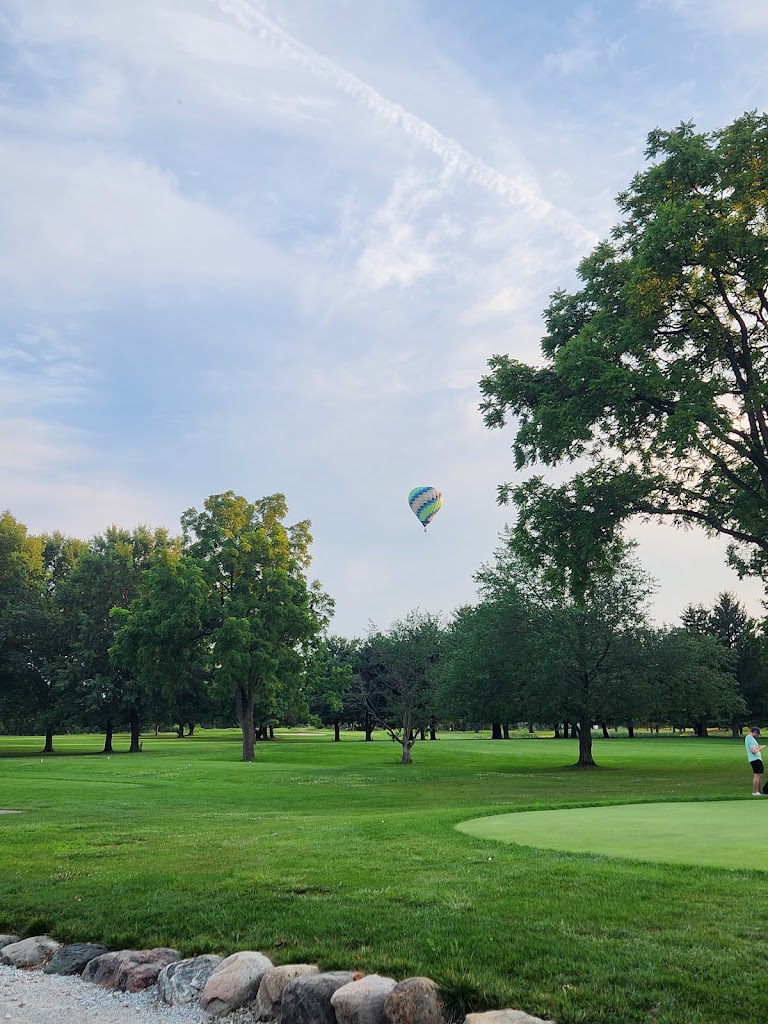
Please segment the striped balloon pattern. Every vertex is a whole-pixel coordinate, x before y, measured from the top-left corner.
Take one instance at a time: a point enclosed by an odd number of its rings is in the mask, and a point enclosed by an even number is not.
[[[411,509],[425,528],[428,526],[442,506],[442,493],[433,486],[423,486],[412,489],[408,497],[408,502]]]

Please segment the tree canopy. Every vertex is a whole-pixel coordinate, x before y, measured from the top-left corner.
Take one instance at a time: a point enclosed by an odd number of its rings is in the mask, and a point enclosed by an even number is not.
[[[517,421],[513,448],[516,468],[579,462],[579,469],[567,482],[553,486],[540,476],[500,487],[500,500],[518,505],[515,543],[530,559],[545,557],[578,588],[593,569],[603,565],[628,518],[637,515],[682,526],[695,525],[730,539],[729,560],[741,573],[768,575],[768,117],[748,112],[720,131],[698,134],[691,123],[649,133],[646,155],[653,163],[616,200],[624,218],[577,268],[582,287],[573,293],[557,290],[544,314],[547,333],[541,343],[543,362],[536,367],[504,355],[494,355],[482,383],[484,420],[489,427],[502,427],[510,417]]]

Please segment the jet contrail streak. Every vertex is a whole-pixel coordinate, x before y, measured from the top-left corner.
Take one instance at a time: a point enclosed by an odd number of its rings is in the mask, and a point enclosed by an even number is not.
[[[596,243],[596,237],[567,212],[559,210],[527,184],[509,177],[468,152],[458,143],[400,105],[387,99],[366,83],[334,62],[308,47],[293,37],[246,0],[210,0],[224,13],[232,17],[243,27],[314,74],[324,78],[378,117],[401,129],[423,147],[440,158],[448,170],[462,176],[514,206],[522,209],[536,220],[554,220],[569,238],[580,245]]]

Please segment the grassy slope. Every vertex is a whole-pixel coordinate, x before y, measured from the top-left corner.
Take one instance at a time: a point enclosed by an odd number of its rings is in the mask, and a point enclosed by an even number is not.
[[[100,940],[113,948],[173,945],[184,953],[261,949],[279,963],[308,960],[329,968],[359,968],[400,977],[423,973],[441,982],[458,1007],[513,1006],[568,1024],[642,1021],[669,1024],[715,1022],[765,1016],[768,1006],[761,955],[768,900],[764,873],[650,864],[499,844],[460,833],[452,826],[467,818],[524,809],[618,802],[749,798],[750,779],[740,743],[717,740],[608,740],[595,745],[600,772],[574,772],[575,743],[549,740],[500,742],[448,736],[416,746],[412,768],[397,765],[398,749],[385,739],[367,745],[354,733],[333,745],[327,735],[293,736],[259,746],[255,764],[242,764],[236,735],[204,734],[191,740],[145,738],[143,755],[77,756],[66,751],[98,750],[99,738],[70,737],[57,740],[60,755],[40,759],[40,740],[0,739],[0,806],[22,808],[30,813],[0,816],[0,931],[49,932],[65,940]]]

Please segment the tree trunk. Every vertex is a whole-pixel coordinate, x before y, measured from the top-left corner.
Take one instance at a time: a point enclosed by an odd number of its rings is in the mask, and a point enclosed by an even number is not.
[[[498,722],[493,722],[491,726],[492,736],[490,737],[494,740],[498,740],[502,739],[502,735],[501,724]]]
[[[184,728],[183,723],[179,723],[178,727],[177,728],[177,737],[180,738],[184,738]]]
[[[236,691],[236,708],[238,720],[242,731],[242,761],[249,762],[254,761],[255,730],[254,717],[254,700],[253,693],[246,693],[242,685],[238,684]]]
[[[189,724],[188,722],[188,729],[187,736],[191,738],[194,734],[195,727],[195,723],[194,722],[190,722]]]
[[[510,739],[509,730],[509,725],[506,721],[502,725],[502,729],[503,739],[508,740]]]
[[[570,733],[570,724],[568,721],[564,721],[563,726],[563,739],[569,739]]]
[[[634,725],[630,723],[630,724],[627,725],[628,734],[629,738],[634,738]]]
[[[437,740],[437,722],[434,716],[430,720],[430,740],[433,741]]]
[[[607,739],[610,738],[608,728],[605,722],[604,722],[602,723],[601,723],[603,738]]]
[[[582,720],[579,724],[578,732],[579,736],[579,756],[576,767],[587,768],[597,767],[592,754],[592,744],[591,721],[590,717]]]
[[[130,742],[129,753],[136,753],[141,751],[140,736],[139,717],[138,708],[134,705],[130,710],[129,714]]]
[[[108,719],[105,728],[105,737],[103,753],[111,754],[113,752],[113,723],[111,719]]]
[[[45,734],[45,741],[43,753],[54,753],[53,742],[53,730],[51,726],[47,726]]]
[[[340,742],[340,724],[338,720],[333,723],[334,727],[334,742]]]
[[[561,738],[560,725],[559,721],[554,724],[554,738]]]
[[[365,711],[363,724],[365,733],[365,742],[372,742],[372,733],[374,729],[374,723],[371,715],[369,711]]]
[[[412,764],[411,749],[415,739],[415,731],[411,722],[411,714],[410,709],[405,709],[403,716],[402,739],[402,753],[401,764]]]

